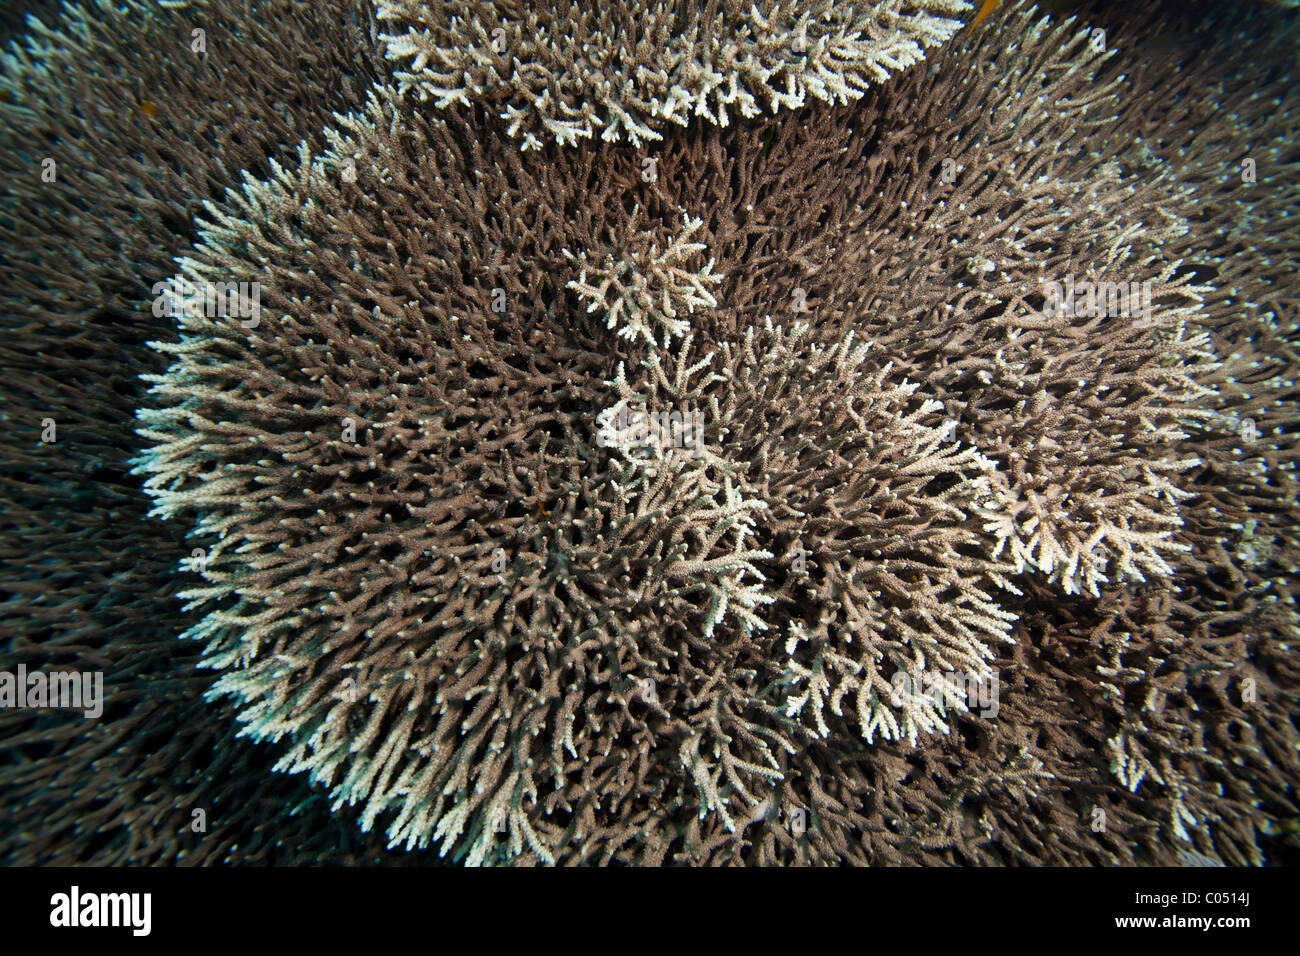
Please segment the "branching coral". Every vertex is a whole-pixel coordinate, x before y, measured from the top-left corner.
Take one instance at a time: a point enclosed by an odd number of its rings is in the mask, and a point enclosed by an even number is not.
[[[489,100],[503,102],[511,136],[523,135],[523,149],[539,148],[546,139],[570,145],[599,133],[603,141],[629,140],[635,145],[662,139],[665,126],[684,126],[696,115],[726,126],[732,111],[751,119],[762,111],[803,107],[807,97],[844,103],[861,96],[864,89],[923,59],[926,49],[947,40],[962,24],[952,16],[970,9],[965,0],[885,0],[864,6],[820,0],[816,2],[713,0],[704,4],[674,0],[643,5],[612,5],[597,9],[567,0],[541,7],[509,0],[466,4],[420,0],[377,0],[377,17],[392,33],[383,35],[389,59],[408,68],[395,73],[402,92],[413,90],[439,107]]]
[[[469,863],[1130,863],[1209,859],[1256,863],[1296,816],[1295,411],[1293,156],[1284,144],[1294,101],[1251,96],[1286,79],[1216,66],[1224,112],[1199,105],[1202,76],[1177,59],[1143,67],[1123,46],[1009,3],[982,33],[906,68],[954,26],[934,17],[961,4],[678,9],[586,13],[478,3],[461,19],[444,6],[380,3],[390,58],[407,70],[291,149],[253,143],[242,185],[219,198],[225,170],[204,181],[199,241],[178,261],[191,282],[261,284],[260,323],[189,312],[152,337],[171,365],[120,359],[151,373],[138,466],[158,517],[177,519],[203,548],[186,626],[218,680],[187,676],[185,693],[208,687],[214,723],[232,712],[283,771],[304,773],[396,849],[431,848]],[[119,295],[138,306],[164,260],[131,266],[132,287],[49,283],[50,312]],[[70,781],[85,760],[117,760],[134,722],[59,751]],[[269,800],[256,749],[211,735],[245,793]],[[1237,193],[1232,157],[1248,140],[1274,189],[1264,201]],[[168,674],[154,642],[122,638],[108,649]],[[238,855],[234,829],[191,853],[201,861]],[[49,266],[38,256],[14,268],[16,293],[37,302],[29,275]],[[277,858],[263,828],[243,837],[250,859]],[[132,719],[197,718],[172,702]],[[158,789],[213,794],[182,773]],[[1002,692],[990,702],[966,697],[975,684]],[[23,653],[61,646],[43,633]],[[620,144],[656,141],[650,158]],[[167,752],[183,765],[192,736]],[[572,40],[552,26],[572,14]]]
[[[68,4],[58,22],[46,14],[0,61],[0,165],[5,185],[0,194],[0,364],[5,372],[0,417],[6,437],[0,472],[0,669],[59,667],[103,672],[107,707],[99,723],[59,713],[4,708],[0,715],[0,787],[6,795],[0,843],[6,861],[21,863],[143,863],[281,860],[372,859],[382,843],[363,850],[305,785],[266,778],[263,757],[223,727],[223,718],[199,699],[213,680],[195,669],[198,653],[174,640],[190,623],[174,596],[184,586],[177,570],[193,549],[182,529],[146,519],[148,500],[127,473],[135,450],[134,413],[146,389],[137,376],[166,367],[145,341],[175,336],[174,322],[151,311],[151,285],[175,271],[171,258],[191,240],[190,209],[202,198],[215,198],[300,136],[318,137],[324,114],[353,107],[371,78],[371,61],[356,40],[368,17],[362,3],[308,10],[294,3],[209,3],[185,11],[161,9],[151,2]],[[297,51],[324,41],[325,52],[304,62]],[[203,28],[207,55],[192,52],[195,28]],[[194,809],[206,813],[206,831],[192,830]],[[264,809],[260,820],[242,813],[249,805]]]
[[[623,238],[618,247],[621,257],[617,261],[608,253],[598,261],[589,264],[587,252],[565,254],[579,265],[580,275],[566,285],[588,302],[587,311],[602,313],[609,329],[617,328],[619,336],[642,340],[652,347],[658,335],[682,336],[690,329],[689,320],[682,314],[717,306],[717,301],[708,290],[723,279],[712,272],[712,261],[701,267],[692,268],[691,259],[706,248],[703,243],[687,241],[700,224],[700,220],[685,218],[680,231],[661,253],[651,232]]]
[[[246,189],[185,264],[194,279],[253,278],[270,262],[268,303],[283,316],[271,337],[189,316],[174,368],[155,388],[165,407],[141,413],[154,448],[145,466],[162,514],[195,514],[200,535],[219,538],[196,601],[210,608],[191,636],[204,639],[253,736],[290,741],[281,767],[308,770],[408,846],[434,841],[477,862],[504,859],[723,859],[744,851],[740,836],[792,801],[817,808],[818,842],[800,847],[757,839],[756,860],[850,858],[881,853],[850,801],[824,799],[825,762],[879,781],[897,737],[930,753],[963,710],[957,677],[985,680],[1038,574],[1067,593],[1173,573],[1193,457],[1181,446],[1213,416],[1220,360],[1201,331],[1206,295],[1162,245],[1189,233],[1187,194],[1156,189],[1084,147],[1058,159],[1056,143],[1109,136],[1121,81],[1093,79],[1106,57],[1083,35],[1020,15],[1027,42],[903,77],[817,123],[723,132],[710,127],[664,145],[656,178],[608,148],[530,160],[480,130],[489,116],[421,118],[392,90],[330,137],[330,151]],[[1169,841],[1188,838],[1196,785],[1169,760],[1183,736],[1120,716],[1109,731],[1118,777],[1131,792],[1148,776],[1170,792]],[[979,798],[995,828],[998,800],[1060,800],[1073,773],[1054,755],[1008,741]],[[1141,281],[1143,308],[1047,308],[1045,286],[1057,277],[1080,283]],[[910,826],[969,832],[956,805],[938,814],[934,780],[920,784]],[[891,679],[908,670],[940,674],[938,700]],[[787,303],[817,331],[756,323]],[[904,110],[919,152],[891,147]],[[1070,854],[1109,858],[1083,828]],[[448,239],[418,228],[436,208]],[[678,302],[698,309],[684,333]],[[340,175],[350,157],[361,185]]]
[[[990,462],[971,449],[962,450],[947,438],[953,426],[924,426],[940,404],[916,396],[916,385],[884,385],[893,363],[867,360],[872,347],[853,343],[852,335],[828,347],[806,342],[807,326],[783,330],[768,322],[762,332],[750,329],[740,343],[722,343],[717,357],[692,353],[689,339],[667,369],[657,353],[648,359],[644,387],[635,392],[619,377],[619,409],[635,401],[634,411],[686,409],[703,424],[703,448],[674,451],[673,455],[714,468],[757,506],[745,523],[770,550],[746,556],[765,559],[769,574],[789,579],[782,596],[798,610],[784,609],[785,653],[791,655],[778,679],[791,688],[785,711],[808,722],[819,736],[828,737],[826,703],[836,717],[845,717],[840,702],[850,696],[861,733],[870,741],[877,732],[889,739],[944,727],[936,715],[944,706],[914,687],[900,700],[892,675],[913,669],[989,676],[987,642],[1006,638],[1007,618],[979,586],[980,578],[999,579],[999,567],[961,555],[982,541],[972,504],[989,493]],[[782,652],[767,646],[762,655],[775,663]],[[782,555],[786,568],[769,567],[774,555]],[[745,566],[763,582],[763,571]]]

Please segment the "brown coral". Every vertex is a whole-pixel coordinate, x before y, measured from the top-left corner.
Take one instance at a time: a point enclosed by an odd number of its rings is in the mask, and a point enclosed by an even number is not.
[[[1013,617],[1038,615],[1039,576],[1069,593],[1166,574],[1192,543],[1176,540],[1196,460],[1185,445],[1213,419],[1219,360],[1200,328],[1205,294],[1166,247],[1191,230],[1187,196],[1137,179],[1084,146],[1113,127],[1123,82],[1094,80],[1106,56],[1084,35],[1019,15],[1022,48],[979,47],[972,61],[905,75],[849,107],[767,130],[699,127],[664,144],[651,179],[632,155],[611,149],[518,156],[488,115],[426,119],[396,92],[384,92],[313,157],[220,210],[186,269],[196,281],[265,280],[274,336],[195,316],[146,421],[149,481],[163,514],[195,514],[201,535],[221,535],[196,600],[213,603],[199,628],[209,666],[238,667],[221,680],[256,735],[291,742],[282,767],[308,770],[409,845],[435,840],[478,861],[493,859],[866,860],[980,845],[1006,825],[1004,800],[1060,815],[1070,780],[1103,786],[1076,744],[1051,748],[998,721],[984,749],[950,749],[941,731],[981,723],[889,682],[906,667],[985,678]],[[1077,274],[1081,281],[1148,281],[1150,315],[1045,309],[1044,283]],[[888,819],[872,796],[908,753],[903,737],[928,769]],[[1075,807],[1077,837],[1053,853],[1097,861],[1127,855],[1093,833]],[[1174,809],[1155,831],[1183,838],[1186,773],[1159,774]],[[1136,733],[1194,761],[1197,751],[1118,717],[1111,736],[1122,751]],[[1063,701],[1092,675],[1025,683]],[[816,821],[799,839],[771,825],[799,807]],[[955,772],[969,779],[956,804],[939,799],[940,781]],[[806,582],[789,568],[796,545],[813,570]],[[674,414],[700,431],[646,427]],[[213,459],[191,457],[195,428]],[[437,209],[442,235],[418,228]],[[807,317],[808,347],[788,320]],[[608,327],[638,329],[621,344]],[[350,156],[359,184],[340,175]]]
[[[182,265],[193,280],[262,282],[264,314],[252,330],[228,318],[186,315],[141,427],[151,449],[142,466],[160,514],[190,520],[206,550],[191,600],[206,664],[226,670],[218,685],[253,735],[280,741],[278,769],[308,771],[398,843],[437,843],[473,861],[1159,863],[1193,858],[1256,863],[1295,816],[1295,376],[1290,105],[1250,94],[1279,80],[1217,65],[1223,111],[1200,105],[1205,64],[1192,73],[1174,52],[1146,67],[1097,47],[1093,34],[1039,20],[1018,6],[998,14],[980,41],[870,89],[857,104],[786,114],[765,128],[689,124],[644,156],[614,148],[516,150],[522,114],[493,115],[520,87],[473,80],[486,103],[433,115],[386,86],[357,114],[207,207],[205,233]],[[1149,316],[1104,296],[1081,311],[1052,308],[1050,288],[1067,281],[1149,289]],[[88,759],[131,765],[125,720],[62,751],[71,784]],[[254,780],[265,765],[221,739],[239,793],[280,799]],[[1238,149],[1248,137],[1271,193],[1239,193]],[[996,714],[960,700],[960,677],[998,678]],[[104,821],[156,818],[105,796]],[[178,787],[170,826],[197,785],[182,772],[159,788]],[[264,827],[245,837],[252,858],[275,858]],[[234,829],[204,847],[202,860],[234,854]],[[915,692],[920,674],[939,675],[940,699]],[[182,712],[170,704],[140,711],[145,725]],[[130,844],[115,859],[180,852]],[[106,647],[131,656],[139,639],[122,633]],[[183,767],[195,749],[179,744],[165,756]],[[13,776],[33,793],[35,762]],[[152,642],[138,652],[167,674]]]
[[[192,621],[179,610],[177,569],[195,545],[184,541],[184,530],[147,519],[148,502],[128,473],[135,447],[134,412],[146,388],[137,377],[161,366],[146,340],[174,338],[174,323],[150,310],[150,286],[176,269],[172,257],[190,241],[190,209],[237,183],[240,169],[257,169],[299,137],[319,137],[321,112],[354,105],[340,81],[350,73],[359,89],[369,83],[369,61],[354,41],[365,24],[364,4],[309,11],[296,4],[213,3],[181,11],[120,2],[68,6],[60,19],[47,16],[0,64],[0,163],[6,186],[0,197],[4,402],[0,410],[7,441],[0,473],[0,593],[6,630],[0,649],[4,668],[64,668],[103,671],[108,707],[99,722],[63,714],[5,709],[1,714],[4,858],[17,863],[149,862],[333,858],[358,846],[303,785],[267,778],[262,755],[236,739],[202,695],[212,680],[195,669],[197,654],[174,640]],[[297,62],[297,51],[325,39],[328,52],[311,62]],[[209,829],[202,836],[190,830],[192,809],[206,809]],[[206,30],[207,57],[189,52],[194,27]],[[54,419],[56,440],[42,444],[42,419]],[[252,804],[269,810],[261,820],[244,815]],[[54,161],[52,180],[42,178],[45,157]],[[313,809],[292,819],[298,805]]]
[[[594,7],[566,0],[543,6],[506,0],[465,4],[417,0],[378,0],[377,17],[392,33],[382,35],[400,88],[442,106],[488,101],[502,104],[510,136],[523,136],[522,149],[538,148],[549,139],[571,146],[598,133],[604,142],[628,139],[635,145],[662,140],[664,128],[687,125],[696,116],[726,126],[732,115],[747,118],[804,105],[806,98],[845,103],[860,96],[866,88],[917,62],[961,27],[954,15],[970,9],[965,0],[884,0],[865,7],[822,0],[794,4],[788,0],[711,0],[704,4],[678,1]]]

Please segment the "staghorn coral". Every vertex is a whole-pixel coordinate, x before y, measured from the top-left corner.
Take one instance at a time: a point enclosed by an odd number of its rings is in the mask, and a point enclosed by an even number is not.
[[[61,4],[61,0],[11,0],[0,13],[0,29],[4,30],[6,34],[22,34],[24,27],[24,23],[27,17],[33,15],[39,16],[48,10]]]
[[[702,268],[691,268],[691,257],[705,248],[702,243],[686,241],[700,225],[700,220],[684,217],[681,230],[661,253],[655,243],[654,233],[645,231],[621,238],[617,245],[621,257],[616,262],[613,254],[607,253],[598,261],[588,263],[588,252],[564,254],[580,268],[579,277],[565,285],[589,303],[586,311],[604,313],[607,328],[617,328],[619,336],[642,340],[652,347],[660,333],[672,336],[684,336],[691,326],[682,314],[717,306],[717,301],[707,289],[723,278],[712,273],[712,261]],[[638,211],[634,209],[632,219],[636,221]],[[594,274],[588,281],[588,269]]]
[[[1225,187],[1222,158],[1247,138],[1282,143],[1288,110],[1249,101],[1250,70],[1221,91],[1239,112],[1196,116],[1198,135],[1175,145],[1183,167],[1165,174],[1128,134],[1196,102],[1204,72],[1175,69],[1174,98],[1122,53],[1109,61],[1072,28],[1043,28],[1020,6],[990,21],[1024,42],[961,47],[869,90],[856,106],[815,107],[760,128],[674,130],[658,148],[659,178],[647,182],[637,156],[612,148],[516,151],[492,104],[433,118],[393,89],[379,89],[367,108],[208,210],[205,236],[183,263],[191,278],[262,280],[268,291],[262,329],[188,315],[141,428],[153,448],[143,467],[161,513],[194,521],[214,553],[192,594],[207,663],[225,666],[214,724],[237,708],[249,735],[281,739],[279,768],[307,770],[399,842],[436,842],[474,862],[1172,862],[1196,857],[1252,863],[1295,816],[1295,617],[1285,570],[1294,548],[1292,318],[1288,193],[1203,207]],[[880,667],[905,663],[914,647],[926,666],[998,675],[1004,693],[996,717],[880,686]],[[1081,282],[1152,282],[1152,318],[1049,312],[1043,287],[1069,276]],[[266,763],[223,735],[235,797],[282,798],[256,780]],[[117,847],[118,859],[178,852],[175,843]],[[225,834],[189,859],[239,858]],[[248,858],[276,858],[262,827],[249,840]],[[96,747],[66,750],[69,782]],[[1277,144],[1267,149],[1279,184],[1290,161]],[[1230,250],[1254,246],[1263,262],[1247,269]],[[333,829],[301,849],[328,855]],[[1250,703],[1241,694],[1248,675],[1263,692]]]
[[[393,90],[331,137],[331,151],[246,190],[229,214],[214,207],[205,246],[185,262],[193,278],[249,277],[270,260],[273,308],[287,311],[274,341],[193,317],[176,366],[154,391],[175,404],[141,414],[154,449],[146,465],[161,514],[196,514],[200,533],[223,535],[197,600],[216,604],[192,635],[208,641],[207,664],[240,667],[221,680],[254,735],[291,741],[281,767],[308,770],[407,845],[438,841],[471,859],[802,860],[896,858],[900,851],[854,808],[898,756],[852,743],[882,733],[943,757],[941,713],[917,697],[886,699],[885,663],[985,675],[1013,616],[994,598],[1031,573],[1097,596],[1109,562],[1122,583],[1169,570],[1188,463],[1177,447],[1208,415],[1218,361],[1196,328],[1203,299],[1160,243],[1188,232],[1189,209],[1084,149],[1056,161],[1008,132],[1028,124],[1049,143],[1108,131],[1120,81],[1092,83],[1103,56],[1070,29],[1030,26],[1023,50],[981,49],[975,61],[907,75],[818,122],[722,133],[706,128],[664,145],[657,182],[637,178],[633,158],[606,150],[532,163],[453,119],[423,119]],[[935,777],[919,780],[904,845],[932,852],[997,828],[998,802],[1059,799],[1072,771],[1024,741],[997,745],[998,771],[975,776],[986,811],[973,824],[959,804],[940,811]],[[1043,277],[1077,272],[1090,279],[1136,272],[1155,285],[1152,317],[1043,313]],[[951,157],[963,175],[941,199],[926,202],[937,170],[900,167],[888,140],[903,109],[925,154],[967,129]],[[777,326],[756,347],[750,328],[801,290],[823,344],[800,353]],[[789,805],[815,807],[816,839],[787,842],[760,825],[750,852],[736,836]],[[630,436],[626,423],[672,412],[705,414],[701,447],[681,448],[678,433]],[[678,344],[673,288],[698,296],[705,278],[720,278]],[[1186,775],[1168,770],[1170,840],[1186,835]],[[1019,195],[1016,217],[1000,211],[1022,164],[1056,166]],[[783,561],[797,540],[817,570],[814,587],[796,585]],[[792,416],[804,399],[848,432],[817,442],[810,417]],[[415,230],[421,207],[438,210],[456,247]],[[660,247],[688,254],[673,281],[652,278]],[[568,364],[546,374],[518,351],[531,340]],[[897,545],[858,524],[887,513],[897,499]],[[407,210],[380,238],[356,229],[382,209]],[[369,171],[355,192],[335,174],[347,156]],[[601,249],[603,287],[589,283],[583,247]],[[371,343],[368,363],[336,364],[355,340]],[[874,337],[881,361],[847,345],[852,330]],[[1015,539],[1049,526],[1070,549]],[[351,413],[362,425],[355,453],[337,436]],[[1115,860],[1082,835],[1067,855]],[[597,313],[588,324],[565,327],[563,304]],[[629,272],[643,283],[638,294],[606,293]],[[600,327],[633,329],[626,354]],[[969,78],[978,71],[1007,78],[996,93]],[[1067,395],[1088,414],[1045,413]],[[205,434],[206,462],[190,457],[195,426]],[[1110,738],[1141,761],[1122,725]],[[353,672],[365,693],[350,696],[338,683]],[[550,223],[527,240],[512,223]],[[285,401],[314,427],[286,424]],[[826,792],[827,764],[848,790]],[[560,391],[572,411],[543,410]],[[476,263],[459,236],[482,243]],[[903,283],[923,262],[928,281]]]
[[[1191,547],[1173,540],[1174,530],[1183,524],[1179,506],[1194,494],[1178,485],[1178,475],[1200,464],[1198,457],[1171,458],[1176,442],[1190,436],[1185,429],[1208,416],[1197,404],[1214,395],[1213,389],[1197,383],[1217,367],[1205,332],[1191,333],[1182,322],[1165,336],[1141,330],[1109,336],[1080,361],[1073,356],[1054,362],[1053,378],[1082,384],[1098,380],[1097,401],[1080,403],[1077,389],[1068,404],[1044,388],[1011,409],[1012,424],[995,438],[1012,466],[996,494],[998,509],[989,513],[986,529],[997,537],[996,555],[1005,550],[1017,568],[1031,567],[1061,584],[1066,594],[1084,590],[1096,596],[1111,563],[1118,581],[1146,581],[1146,575],[1172,574],[1171,558]],[[1109,434],[1099,435],[1096,425],[1103,408]],[[1075,334],[1093,332],[1086,325],[1069,330]],[[1016,370],[1002,369],[1005,378],[1017,377]],[[1025,389],[1024,380],[1016,378],[1017,389]]]
[[[888,678],[911,667],[988,676],[988,642],[1006,638],[1007,621],[977,584],[986,575],[996,583],[1005,567],[966,559],[959,551],[981,541],[972,503],[988,494],[989,461],[947,439],[952,428],[921,425],[939,404],[917,396],[915,384],[884,385],[893,363],[863,367],[872,349],[847,338],[828,347],[806,344],[807,326],[783,330],[768,322],[760,332],[750,329],[740,343],[722,343],[718,357],[691,352],[689,338],[667,368],[655,353],[646,362],[644,387],[634,392],[620,373],[614,384],[620,401],[604,414],[632,405],[644,416],[651,407],[671,415],[678,408],[703,421],[703,447],[670,451],[669,461],[716,472],[716,482],[736,482],[737,496],[756,503],[746,527],[768,549],[745,557],[803,556],[783,596],[803,606],[785,621],[787,714],[809,722],[820,737],[830,736],[824,704],[842,718],[841,701],[851,695],[861,734],[869,741],[879,731],[886,740],[943,727],[934,700],[915,688],[900,702]],[[768,625],[746,615],[741,619],[747,630]],[[953,484],[940,494],[925,491],[939,481]],[[780,652],[769,646],[762,656],[780,661]],[[764,581],[763,573],[747,564],[742,568]],[[645,466],[652,474],[662,454]],[[812,653],[794,652],[805,641]]]
[[[385,265],[354,246],[355,256],[328,255],[329,273],[300,271],[280,255],[267,303],[286,312],[272,340],[232,325],[216,344],[206,317],[184,317],[194,335],[171,347],[184,371],[159,380],[154,391],[179,405],[141,413],[147,438],[160,442],[147,464],[161,514],[197,510],[201,535],[217,535],[196,600],[218,602],[190,635],[208,641],[205,663],[234,669],[217,686],[244,701],[241,717],[255,736],[292,739],[282,767],[306,770],[334,786],[338,799],[364,803],[363,826],[391,810],[390,837],[416,845],[436,839],[480,862],[500,853],[492,820],[504,818],[511,853],[596,855],[628,839],[626,817],[649,833],[694,814],[697,784],[707,807],[720,808],[714,772],[703,769],[732,732],[781,741],[746,715],[753,682],[711,638],[720,598],[748,558],[736,519],[746,507],[710,476],[663,474],[632,508],[624,499],[639,466],[594,456],[594,385],[612,376],[611,361],[568,329],[555,270],[534,267],[572,244],[559,226],[509,276],[471,265],[477,284],[443,280],[454,259],[428,247],[456,239],[427,236],[415,218],[376,243],[419,243],[425,254]],[[420,122],[393,137],[394,100],[377,97],[325,156],[246,192],[239,217],[218,213],[206,247],[184,261],[194,277],[237,269],[248,275],[284,232],[264,233],[260,209],[301,209],[299,249],[305,262],[381,208],[411,208],[396,196],[434,195],[443,220],[468,230],[495,229],[488,246],[509,248],[512,224],[528,217],[564,224],[565,217],[527,215],[527,206],[578,200],[587,177],[545,164],[524,168],[504,138],[489,163],[471,129],[457,120]],[[223,450],[212,442],[198,471],[186,452],[193,423],[229,420],[236,408],[270,417],[246,422]],[[238,397],[246,377],[241,352],[265,371],[252,387],[288,395],[321,427],[289,431],[278,401]],[[388,342],[361,377],[333,365],[361,335]],[[478,214],[486,196],[514,195],[517,213],[484,224]],[[421,188],[378,170],[413,169],[413,156],[440,157],[421,172]],[[351,414],[361,422],[356,460],[333,430]],[[344,155],[358,158],[358,187],[345,186],[333,172]],[[663,685],[651,706],[628,698],[645,677]],[[507,313],[493,312],[490,281],[515,294]],[[348,506],[354,473],[369,490],[359,512]],[[660,729],[627,710],[645,706],[671,723]],[[760,762],[722,757],[727,772],[751,772]],[[344,292],[318,304],[300,283]],[[419,290],[422,299],[403,303],[389,281]],[[470,164],[496,172],[477,181],[461,173]],[[625,763],[629,745],[645,754],[638,769]],[[243,524],[261,501],[266,520]],[[518,278],[542,285],[516,290]],[[315,674],[334,684],[322,693]],[[732,614],[746,603],[732,594]]]
[[[952,36],[962,23],[951,16],[971,9],[964,0],[885,0],[866,5],[818,2],[712,0],[704,5],[679,1],[591,9],[567,0],[540,7],[520,2],[431,3],[424,0],[377,0],[377,18],[391,33],[383,34],[387,58],[404,67],[394,73],[400,88],[434,100],[436,107],[485,101],[502,102],[510,136],[523,136],[522,149],[539,148],[546,139],[573,145],[598,133],[603,141],[656,142],[669,125],[685,126],[697,115],[726,126],[732,111],[745,118],[804,105],[807,98],[845,103],[862,95],[864,89],[923,59],[925,51]]]
[[[7,184],[0,198],[4,395],[0,416],[7,437],[0,472],[0,616],[4,621],[0,669],[58,667],[103,671],[108,708],[100,722],[62,713],[0,710],[3,858],[12,863],[119,863],[371,859],[383,845],[351,836],[304,784],[270,777],[263,757],[224,726],[229,720],[199,699],[212,679],[195,668],[198,653],[174,640],[192,621],[179,609],[177,567],[192,552],[182,530],[147,519],[148,500],[127,473],[135,449],[134,412],[146,389],[137,376],[164,367],[145,341],[174,336],[174,323],[150,310],[150,286],[175,270],[171,257],[190,241],[190,208],[202,198],[218,196],[299,136],[318,136],[322,115],[358,104],[342,81],[368,85],[372,61],[354,41],[367,19],[362,3],[309,11],[293,3],[251,4],[209,3],[178,12],[143,3],[67,4],[60,19],[31,24],[28,40],[9,49],[0,65],[0,164]],[[209,54],[188,60],[192,27],[205,28]],[[203,837],[190,830],[194,808],[209,815]],[[296,53],[323,38],[326,52],[307,61]],[[46,417],[58,426],[54,443],[39,441]],[[42,156],[56,161],[54,181],[42,180]],[[146,98],[158,107],[152,118],[137,108]],[[265,809],[257,820],[244,813],[250,805]]]
[[[1198,493],[1184,505],[1179,538],[1193,547],[1179,566],[1179,594],[1193,623],[1180,632],[1190,644],[1214,649],[1185,666],[1192,703],[1184,719],[1188,734],[1207,755],[1211,770],[1192,769],[1179,757],[1183,776],[1195,781],[1205,772],[1214,782],[1189,800],[1197,817],[1211,819],[1236,800],[1236,841],[1246,846],[1246,819],[1260,820],[1257,804],[1267,808],[1260,844],[1282,839],[1296,814],[1293,786],[1298,772],[1295,728],[1288,715],[1296,712],[1290,655],[1295,635],[1296,503],[1296,303],[1292,263],[1300,251],[1292,221],[1300,196],[1292,137],[1295,113],[1277,83],[1285,74],[1293,49],[1294,24],[1259,10],[1253,22],[1228,24],[1213,15],[1186,14],[1189,37],[1223,36],[1195,58],[1186,46],[1166,47],[1133,66],[1134,83],[1143,88],[1159,80],[1164,95],[1156,103],[1124,103],[1121,126],[1132,134],[1107,143],[1119,160],[1168,191],[1185,195],[1202,222],[1198,229],[1170,242],[1170,251],[1192,264],[1206,281],[1204,325],[1223,364],[1212,376],[1214,415],[1182,445],[1202,463],[1186,477]],[[1258,56],[1246,66],[1227,51],[1250,41]],[[1121,44],[1144,25],[1106,23]],[[1251,705],[1242,700],[1248,679],[1261,700]],[[1159,754],[1166,745],[1158,738],[1148,748]]]

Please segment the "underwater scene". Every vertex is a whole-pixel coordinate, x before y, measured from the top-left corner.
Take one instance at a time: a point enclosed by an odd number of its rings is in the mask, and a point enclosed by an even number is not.
[[[1300,2],[1029,0],[5,0],[0,28],[0,862],[9,867],[90,866],[1282,866],[1300,858]]]

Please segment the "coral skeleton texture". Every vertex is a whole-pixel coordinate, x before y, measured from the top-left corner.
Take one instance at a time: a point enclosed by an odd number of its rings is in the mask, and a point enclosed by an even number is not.
[[[589,263],[586,251],[575,255],[565,250],[566,257],[578,263],[579,277],[566,285],[589,303],[587,310],[605,315],[607,328],[617,329],[619,336],[642,339],[652,347],[661,333],[670,336],[683,336],[690,328],[689,320],[681,314],[718,306],[717,300],[707,289],[723,280],[712,271],[712,259],[702,267],[690,268],[692,257],[706,248],[703,243],[686,241],[701,226],[701,220],[685,218],[681,230],[661,253],[651,232],[625,239],[618,246],[621,257],[616,262],[609,252],[598,262]]]
[[[421,0],[377,0],[377,18],[389,32],[382,35],[388,58],[403,67],[394,73],[400,89],[433,101],[437,108],[501,99],[511,136],[523,136],[522,149],[540,148],[546,139],[571,146],[596,136],[607,142],[625,139],[635,145],[662,140],[665,126],[686,126],[695,116],[726,126],[733,112],[744,118],[804,106],[809,98],[844,103],[860,97],[865,89],[922,60],[927,50],[949,39],[962,24],[955,16],[971,9],[964,0],[882,0],[872,3],[777,0],[659,0],[649,3],[596,7],[566,0],[543,6],[509,0],[470,3]]]
[[[1234,43],[1295,44],[1296,23],[1270,11],[1228,23],[1208,54],[1188,37],[1159,51],[1134,49],[1144,30],[1176,29],[1156,14],[1135,23],[1053,17],[1018,1],[955,36],[971,5],[953,0],[604,4],[359,0],[325,11],[289,3],[101,4],[69,5],[58,30],[38,24],[3,60],[1,113],[29,135],[4,132],[11,183],[54,150],[77,192],[18,186],[3,193],[5,321],[6,417],[27,442],[0,471],[9,559],[36,543],[32,580],[4,579],[5,608],[27,635],[0,645],[5,659],[107,660],[129,703],[82,741],[57,716],[1,714],[15,862],[87,862],[64,842],[104,830],[94,861],[739,864],[1259,863],[1294,846],[1300,761],[1297,572],[1300,562],[1297,261],[1300,166],[1290,138],[1300,111],[1285,70],[1232,59]],[[144,65],[175,123],[156,135],[124,68],[125,47],[92,14],[146,46],[181,31],[188,10],[202,7],[214,39],[251,26],[260,43],[249,75],[151,53]],[[190,283],[259,283],[261,320],[151,311],[151,289],[177,271]],[[265,823],[228,823],[201,849],[186,843],[180,808],[200,799],[265,807]],[[39,767],[52,765],[91,813],[44,824]],[[195,118],[224,97],[261,120],[250,128]],[[319,33],[325,52],[292,78],[280,67]],[[45,413],[74,437],[43,447],[31,436]],[[183,769],[158,770],[146,747],[180,725],[160,757]],[[66,243],[74,271],[24,232]],[[102,393],[82,408],[83,379]]]

